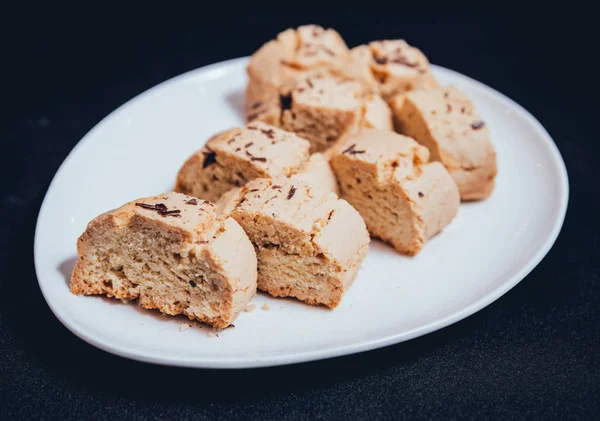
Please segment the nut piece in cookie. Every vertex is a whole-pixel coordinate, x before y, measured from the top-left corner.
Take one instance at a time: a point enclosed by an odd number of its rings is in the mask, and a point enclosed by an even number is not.
[[[341,196],[359,211],[365,221],[370,234],[394,246],[398,252],[408,255],[415,255],[421,250],[426,240],[439,232],[454,219],[457,214],[460,200],[456,185],[444,167],[438,163],[427,163],[429,155],[427,149],[408,137],[389,131],[380,131],[372,129],[363,129],[356,135],[345,139],[330,161],[338,180]]]
[[[259,271],[258,288],[276,297],[294,297],[311,305],[323,305],[334,308],[338,305],[344,293],[353,282],[360,266],[368,251],[369,237],[363,220],[354,208],[334,194],[311,186],[298,180],[282,179],[257,179],[240,188],[227,193],[217,204],[224,214],[228,214],[240,223],[254,244],[257,254]]]
[[[310,143],[294,134],[257,121],[250,123],[244,128],[235,128],[224,132],[211,139],[206,146],[190,157],[181,168],[178,174],[175,191],[211,201],[217,201],[224,192],[257,178],[271,178],[281,176],[288,176],[296,172],[309,156]]]
[[[403,40],[383,40],[356,47],[351,50],[351,61],[345,73],[361,83],[365,92],[376,93],[380,94],[386,101],[390,101],[397,94],[417,89],[438,86],[430,71],[429,63],[425,55],[418,49],[409,45]]]
[[[487,126],[475,109],[472,103],[466,95],[454,87],[436,88],[406,93],[395,98],[391,104],[399,131],[415,139],[429,149],[432,161],[440,161],[448,170],[458,186],[462,201],[486,199],[493,191],[497,172],[496,154],[490,139],[490,134]]]
[[[137,300],[143,308],[157,309],[166,314],[175,315],[181,314],[221,329],[231,324],[255,294],[257,274],[255,253],[251,243],[239,224],[231,218],[217,216],[214,204],[185,195],[171,192],[163,195],[138,199],[119,208],[103,214],[91,221],[77,242],[78,258],[71,280],[70,289],[76,295],[100,294],[121,299]]]

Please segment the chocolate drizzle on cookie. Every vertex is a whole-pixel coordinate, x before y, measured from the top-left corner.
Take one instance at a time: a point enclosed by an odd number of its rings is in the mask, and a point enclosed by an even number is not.
[[[197,205],[197,203],[198,203],[196,198],[193,198],[185,202],[186,204],[191,205]]]

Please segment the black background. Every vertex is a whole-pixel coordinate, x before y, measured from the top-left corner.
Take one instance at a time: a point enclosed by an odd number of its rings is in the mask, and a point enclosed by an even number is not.
[[[598,140],[597,69],[593,65],[598,31],[588,11],[562,2],[560,9],[519,7],[505,3],[497,8],[480,7],[461,10],[455,4],[436,7],[432,4],[387,6],[373,2],[361,8],[287,5],[291,10],[224,3],[211,10],[201,4],[185,7],[166,2],[160,6],[89,4],[63,8],[26,3],[2,4],[0,44],[2,175],[0,314],[0,419],[143,419],[514,419],[596,419],[600,410],[600,308],[598,222]],[[490,306],[458,324],[410,342],[363,354],[287,367],[234,371],[219,371],[170,368],[129,361],[95,349],[68,332],[51,313],[40,294],[33,266],[32,244],[37,213],[50,179],[73,146],[103,117],[130,98],[160,82],[203,65],[248,54],[284,28],[312,22],[337,28],[350,46],[381,38],[404,38],[422,49],[432,62],[462,72],[501,91],[531,111],[553,136],[566,162],[570,178],[570,203],[563,231],[551,252],[523,282]]]

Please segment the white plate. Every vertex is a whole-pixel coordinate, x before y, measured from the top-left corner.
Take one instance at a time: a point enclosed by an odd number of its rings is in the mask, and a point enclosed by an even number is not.
[[[431,240],[416,258],[402,257],[380,242],[374,241],[357,279],[335,311],[259,294],[251,301],[258,306],[253,312],[243,312],[232,327],[217,336],[207,326],[178,330],[184,319],[166,316],[102,297],[76,297],[68,291],[68,280],[76,257],[76,240],[92,217],[136,198],[171,190],[178,167],[214,133],[242,123],[243,94],[246,81],[246,58],[219,63],[181,75],[141,94],[109,115],[83,138],[66,159],[52,181],[39,214],[35,240],[35,264],[41,290],[52,311],[67,328],[86,341],[102,349],[129,358],[168,365],[221,368],[269,366],[327,358],[374,349],[420,336],[465,318],[497,299],[527,275],[550,249],[561,228],[567,206],[568,188],[566,169],[557,148],[543,127],[524,109],[495,90],[455,72],[434,66],[434,74],[442,84],[452,84],[464,90],[472,99],[489,126],[498,155],[499,172],[496,189],[490,199],[480,203],[463,204],[456,220],[445,231]],[[265,302],[270,306],[269,312],[260,308]]]

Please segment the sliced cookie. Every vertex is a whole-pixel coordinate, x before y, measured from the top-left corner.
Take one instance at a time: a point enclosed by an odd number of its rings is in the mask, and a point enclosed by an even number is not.
[[[254,106],[257,102],[278,92],[283,87],[295,85],[297,81],[308,76],[341,74],[342,70],[346,67],[349,57],[349,50],[340,35],[333,29],[325,29],[317,25],[307,25],[284,31],[277,35],[276,39],[269,41],[252,55],[247,70],[249,81],[246,92],[248,106]]]
[[[403,40],[383,40],[356,47],[351,50],[351,58],[346,73],[353,78],[361,83],[365,92],[376,93],[382,96],[384,100],[390,101],[395,95],[409,91],[438,85],[430,71],[429,62],[424,54],[418,49],[409,45]]]
[[[240,223],[254,244],[257,254],[259,271],[258,288],[276,297],[294,297],[309,304],[326,306],[333,308],[338,305],[344,293],[355,279],[358,270],[368,251],[369,237],[363,221],[357,211],[344,200],[338,199],[336,195],[297,180],[283,179],[257,179],[242,188],[234,190],[223,196],[218,205],[222,212],[230,215]]]
[[[394,132],[363,129],[357,134],[345,140],[331,160],[331,164],[337,177],[341,196],[359,211],[365,222],[370,233],[394,246],[398,252],[408,255],[415,255],[421,250],[427,239],[435,235],[451,222],[457,214],[460,200],[456,185],[444,167],[438,163],[427,163],[429,155],[427,149],[412,139]]]
[[[237,222],[231,218],[218,218],[214,205],[185,195],[171,192],[163,195],[139,199],[99,216],[91,221],[77,242],[78,258],[71,280],[70,289],[76,295],[100,294],[121,299],[137,300],[142,307],[173,315],[182,314],[221,329],[231,324],[255,293],[257,273],[255,252],[247,236]]]
[[[466,95],[454,87],[439,88],[410,92],[399,96],[391,103],[399,131],[415,139],[429,149],[432,161],[440,161],[448,170],[458,186],[462,200],[481,200],[486,198],[493,192],[497,171],[496,156],[488,128]]]
[[[297,173],[296,173],[289,178],[292,180],[299,180],[309,184],[313,187],[322,189],[326,191],[338,194],[338,187],[336,178],[330,165],[326,158],[321,153],[316,153],[311,155],[309,159],[301,165]]]
[[[375,95],[369,95],[363,98],[361,85],[357,82],[347,78],[335,77],[314,77],[301,80],[290,90],[280,90],[276,98],[264,99],[256,108],[252,108],[246,119],[250,121],[255,119],[266,123],[277,125],[284,129],[295,133],[311,142],[311,151],[316,152],[322,152],[330,148],[342,137],[354,132],[361,127],[374,127],[384,130],[391,130],[391,111],[382,99]]]
[[[269,178],[281,176],[288,176],[298,171],[300,167],[309,157],[309,142],[291,133],[260,122],[253,122],[242,128],[235,128],[224,132],[212,138],[207,145],[189,158],[181,168],[177,177],[175,191],[211,201],[217,201],[222,194],[251,180],[258,178]]]

